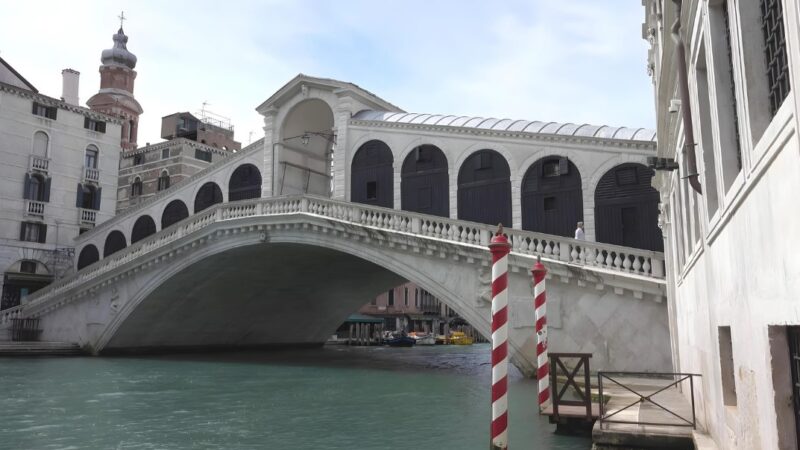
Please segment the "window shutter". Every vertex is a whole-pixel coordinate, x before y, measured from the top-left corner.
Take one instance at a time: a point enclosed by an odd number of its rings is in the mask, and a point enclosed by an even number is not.
[[[77,187],[76,206],[76,207],[80,208],[82,207],[83,199],[83,187],[81,183],[78,183]]]
[[[30,189],[31,191],[30,174],[28,173],[25,174],[24,183],[24,189],[23,198],[27,200],[30,200],[31,194]]]
[[[36,224],[39,228],[39,243],[46,243],[47,225],[45,224]]]
[[[32,102],[32,113],[35,114],[37,113],[37,106],[38,106],[37,102]]]
[[[90,119],[87,117],[85,117],[84,120],[84,128],[86,129],[90,129]]]
[[[106,122],[98,122],[97,126],[97,130],[98,132],[105,133],[106,131]]]
[[[51,181],[51,177],[47,177],[45,180],[43,188],[43,201],[45,202],[49,202],[50,196]]]
[[[567,158],[560,158],[559,161],[559,175],[561,176],[566,175],[568,174],[569,166],[569,162]]]
[[[24,222],[21,223],[20,232],[20,236],[19,240],[21,241],[25,241],[26,231],[26,230],[28,223]]]
[[[47,111],[47,117],[53,120],[56,120],[57,118],[57,113],[58,109],[55,107],[49,107]]]
[[[98,187],[95,192],[95,194],[93,200],[93,205],[92,205],[94,210],[99,210],[100,208],[101,198],[101,194],[102,188]]]

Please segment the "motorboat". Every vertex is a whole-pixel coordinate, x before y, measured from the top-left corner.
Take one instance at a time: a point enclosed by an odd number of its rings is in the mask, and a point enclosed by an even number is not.
[[[455,331],[450,334],[449,340],[450,345],[472,345],[474,341],[471,337],[468,336],[464,333],[459,331]]]
[[[413,337],[406,335],[397,335],[384,340],[385,344],[392,347],[410,347],[414,346],[417,342]]]
[[[417,333],[413,332],[408,335],[416,340],[416,345],[436,345],[436,337],[431,333]]]

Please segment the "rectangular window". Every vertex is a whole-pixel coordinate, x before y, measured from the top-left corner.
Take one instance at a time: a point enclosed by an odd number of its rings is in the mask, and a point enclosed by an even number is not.
[[[85,117],[84,122],[84,128],[93,131],[101,133],[105,133],[106,129],[106,123],[103,121],[96,120]]]
[[[133,158],[133,165],[136,166],[144,164],[145,160],[144,155],[142,154],[135,154]]]
[[[547,211],[553,211],[557,209],[556,197],[545,197],[543,200],[544,206],[544,210]]]
[[[408,287],[405,287],[404,290],[404,304],[407,308],[409,305],[409,292]]]
[[[31,222],[22,222],[21,226],[20,241],[46,243],[46,224]]]
[[[388,291],[388,306],[394,306],[394,289],[392,289]]]
[[[92,168],[96,169],[97,165],[98,151],[91,149],[87,149],[85,155],[85,166],[88,168]]]
[[[39,116],[54,120],[56,120],[57,116],[57,108],[52,106],[46,106],[36,102],[33,102],[32,113]]]
[[[418,308],[420,307],[419,290],[420,289],[415,289],[415,307]]]
[[[700,144],[699,149],[702,153],[704,191],[707,209],[707,218],[709,222],[718,209],[718,199],[715,162],[715,154],[712,133],[712,124],[707,70],[706,64],[705,42],[699,52],[696,69],[697,92],[698,98],[698,107],[700,115]]]
[[[37,264],[35,261],[26,260],[22,260],[20,266],[20,272],[23,273],[36,274]]]
[[[764,37],[766,63],[768,82],[770,110],[774,116],[787,96],[790,89],[786,45],[786,41],[783,20],[782,0],[761,0],[761,9],[762,29]]]
[[[203,150],[197,149],[196,148],[195,154],[195,158],[202,161],[211,162],[212,160],[212,156],[211,152]]]
[[[635,167],[628,167],[626,168],[620,168],[615,171],[616,182],[618,186],[634,185],[638,184],[637,171]]]
[[[557,177],[560,175],[560,166],[558,160],[546,161],[542,166],[542,175],[544,178]]]
[[[166,159],[170,157],[170,151],[168,148],[162,150],[162,159]]]
[[[377,182],[375,181],[370,181],[366,183],[366,198],[369,200],[373,200],[377,199]]]
[[[722,386],[723,390],[723,401],[726,406],[737,406],[735,379],[735,369],[732,348],[731,330],[729,326],[720,326],[718,329],[719,353]]]

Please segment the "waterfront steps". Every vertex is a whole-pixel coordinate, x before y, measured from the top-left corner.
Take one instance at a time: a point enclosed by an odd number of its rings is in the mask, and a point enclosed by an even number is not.
[[[85,353],[78,344],[65,342],[50,342],[28,341],[0,341],[0,356],[25,356],[38,355],[45,356],[56,355],[60,356],[67,355],[80,355]]]

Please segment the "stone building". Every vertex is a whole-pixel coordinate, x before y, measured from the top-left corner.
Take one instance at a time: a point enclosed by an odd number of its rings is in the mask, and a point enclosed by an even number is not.
[[[1,309],[23,303],[27,295],[72,271],[74,254],[73,239],[80,233],[112,217],[115,210],[117,174],[122,123],[119,119],[78,106],[78,72],[70,69],[63,71],[65,89],[62,100],[43,95],[7,63],[0,58],[0,191],[0,268],[3,272]]]
[[[236,152],[241,149],[241,143],[234,140],[234,133],[233,126],[224,118],[217,119],[214,115],[203,111],[200,119],[188,112],[175,113],[162,118],[161,138],[168,140],[179,138],[184,138],[224,150]]]
[[[391,289],[379,295],[368,304],[360,308],[359,313],[382,318],[384,322],[384,329],[389,330],[424,331],[434,331],[441,334],[441,325],[458,315],[454,311],[442,303],[433,295],[414,283],[408,282]]]
[[[651,44],[648,65],[655,87],[658,139],[656,168],[678,165],[677,171],[659,170],[652,183],[660,191],[661,225],[665,240],[668,300],[674,371],[702,375],[695,383],[699,422],[721,449],[797,449],[800,407],[800,263],[796,255],[800,248],[800,218],[797,195],[800,190],[800,153],[798,104],[800,75],[800,4],[789,0],[731,1],[681,1],[646,0],[644,36]]]

